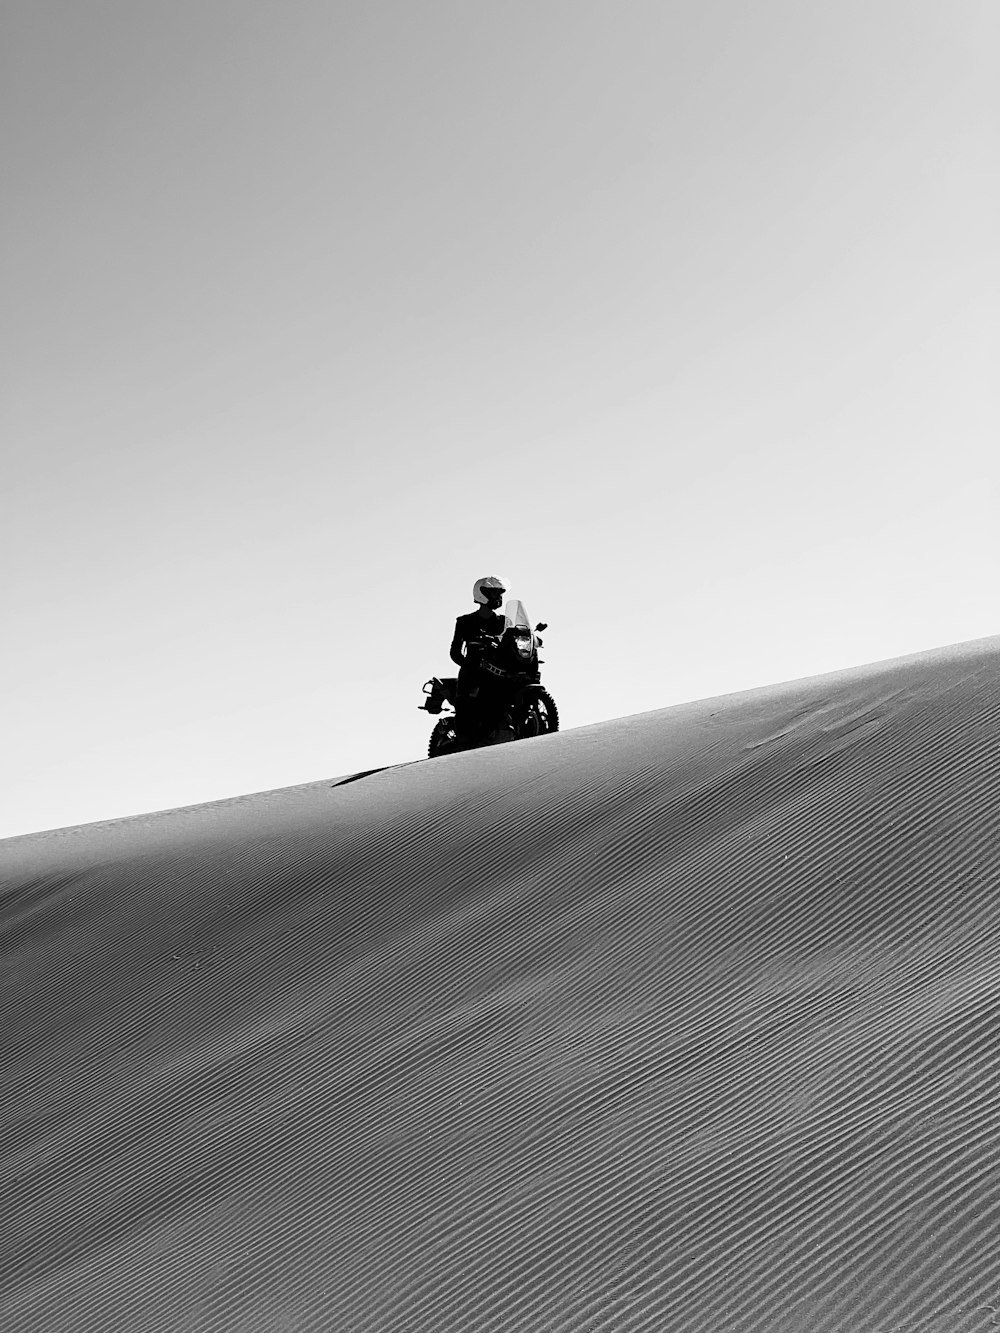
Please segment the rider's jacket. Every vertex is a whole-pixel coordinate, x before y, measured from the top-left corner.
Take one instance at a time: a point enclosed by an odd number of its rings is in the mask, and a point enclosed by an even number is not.
[[[470,641],[486,635],[498,637],[503,634],[506,624],[504,616],[492,612],[488,618],[477,611],[457,617],[454,636],[450,648],[450,659],[460,667],[466,666],[465,646]]]

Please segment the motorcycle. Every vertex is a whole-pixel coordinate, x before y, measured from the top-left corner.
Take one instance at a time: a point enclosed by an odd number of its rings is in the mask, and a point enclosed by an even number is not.
[[[461,723],[456,716],[459,683],[457,678],[433,678],[422,686],[427,701],[417,707],[439,717],[431,735],[428,750],[429,757],[506,742],[557,731],[560,724],[554,698],[541,686],[539,649],[544,644],[539,634],[548,627],[543,622],[532,628],[522,603],[512,598],[505,605],[505,628],[499,639],[486,637],[469,646],[477,671],[463,703]]]

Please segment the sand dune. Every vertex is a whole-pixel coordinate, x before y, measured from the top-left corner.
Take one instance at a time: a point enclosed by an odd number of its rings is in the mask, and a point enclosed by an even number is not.
[[[1000,639],[636,717],[528,742],[217,805],[0,843],[3,1017],[0,1043],[0,1330],[113,1330],[689,1330],[711,1333],[925,1330],[947,1333],[1000,1326],[1000,1045]]]

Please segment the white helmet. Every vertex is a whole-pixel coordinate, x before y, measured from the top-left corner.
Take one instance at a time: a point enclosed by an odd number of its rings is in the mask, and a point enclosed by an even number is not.
[[[486,576],[476,580],[473,586],[473,595],[474,601],[482,605],[487,605],[489,599],[485,594],[485,590],[497,590],[501,595],[507,590],[503,580],[496,576]]]

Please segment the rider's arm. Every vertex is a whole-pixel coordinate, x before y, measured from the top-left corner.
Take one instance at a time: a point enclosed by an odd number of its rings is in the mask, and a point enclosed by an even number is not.
[[[457,622],[454,635],[450,649],[450,659],[460,667],[465,664],[465,657],[463,653],[464,639],[464,630],[459,619]]]

